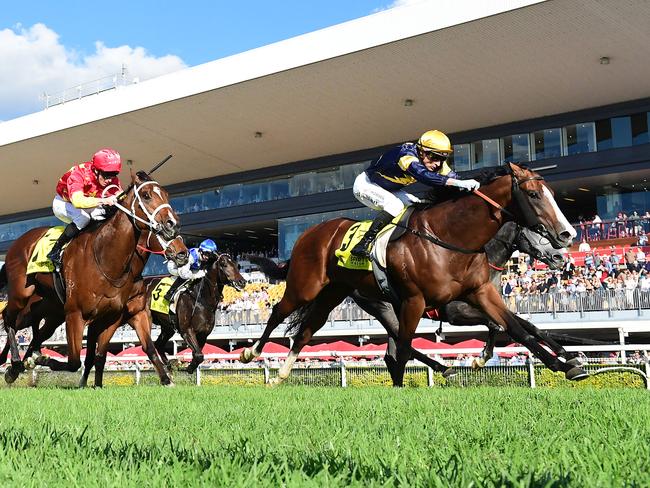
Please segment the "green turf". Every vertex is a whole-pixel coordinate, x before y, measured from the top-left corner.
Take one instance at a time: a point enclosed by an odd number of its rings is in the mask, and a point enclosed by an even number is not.
[[[107,388],[103,390],[40,389],[0,389],[0,486],[335,486],[639,486],[650,486],[647,464],[650,457],[650,392],[643,390],[595,390],[499,388],[456,389],[324,388],[287,386],[274,389],[262,387],[176,387]]]

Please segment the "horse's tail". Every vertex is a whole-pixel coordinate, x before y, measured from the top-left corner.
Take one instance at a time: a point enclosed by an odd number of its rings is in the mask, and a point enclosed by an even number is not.
[[[262,272],[272,279],[279,280],[286,280],[289,268],[290,260],[279,264],[277,264],[272,260],[264,257],[250,256],[247,259],[251,262],[260,266]]]
[[[294,335],[299,332],[303,323],[307,322],[310,316],[310,315],[316,304],[316,300],[314,300],[298,308],[293,312],[289,318],[289,323],[287,326],[285,334],[289,335]]]

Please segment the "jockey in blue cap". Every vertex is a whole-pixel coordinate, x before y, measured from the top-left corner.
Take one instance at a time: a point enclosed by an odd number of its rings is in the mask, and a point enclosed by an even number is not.
[[[168,261],[167,267],[170,274],[178,277],[173,283],[163,298],[169,302],[178,288],[186,282],[202,278],[205,276],[206,272],[204,268],[210,257],[217,255],[217,244],[211,239],[206,239],[200,243],[198,247],[189,248],[189,259],[187,264],[179,268],[172,260]]]
[[[370,258],[370,245],[381,229],[387,225],[409,205],[422,200],[402,189],[406,186],[418,182],[431,186],[453,186],[466,191],[473,191],[479,188],[479,182],[473,179],[460,179],[445,162],[453,151],[449,138],[442,132],[437,130],[431,130],[424,133],[416,143],[407,142],[390,150],[371,163],[369,167],[356,178],[353,187],[354,196],[367,207],[380,211],[364,236],[351,251],[351,255]]]

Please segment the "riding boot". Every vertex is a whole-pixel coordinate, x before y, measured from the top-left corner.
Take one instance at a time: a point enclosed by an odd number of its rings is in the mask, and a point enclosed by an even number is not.
[[[179,276],[171,285],[164,297],[164,300],[170,303],[175,293],[179,288],[180,286],[184,284],[186,280],[182,280]]]
[[[362,238],[351,251],[351,254],[358,257],[370,258],[370,246],[380,230],[390,223],[394,217],[386,211],[381,211],[374,219],[370,227]]]
[[[62,255],[63,247],[73,239],[80,231],[75,223],[68,223],[63,232],[60,236],[47,256],[54,265],[56,271],[60,271],[62,263]]]

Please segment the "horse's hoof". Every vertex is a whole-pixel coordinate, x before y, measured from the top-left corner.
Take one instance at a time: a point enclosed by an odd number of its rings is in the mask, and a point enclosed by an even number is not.
[[[162,386],[164,386],[170,388],[174,388],[176,386],[173,381],[169,381],[171,382]]]
[[[475,370],[485,367],[485,360],[482,358],[475,358],[472,363],[471,367]]]
[[[252,361],[255,357],[252,348],[245,348],[240,354],[240,359],[239,357],[240,362],[244,363],[248,363]]]
[[[580,367],[584,364],[583,363],[578,357],[575,357],[571,359],[565,362],[567,363],[565,364],[576,367]]]
[[[446,378],[450,378],[458,374],[458,371],[453,368],[447,368],[442,374],[443,378],[448,379]]]
[[[7,384],[12,384],[18,377],[20,373],[18,370],[12,367],[10,367],[6,370],[5,375],[5,380]]]
[[[29,357],[23,361],[24,365],[27,370],[31,370],[35,368],[36,367],[36,363],[34,357]]]
[[[275,387],[280,385],[283,381],[284,380],[278,377],[274,377],[269,380],[268,385],[270,387]]]
[[[42,355],[34,359],[34,364],[37,366],[47,366],[47,363],[49,359],[49,357],[45,355]]]
[[[585,370],[579,367],[575,366],[569,370],[565,372],[566,379],[573,381],[578,381],[586,379],[590,376]]]

